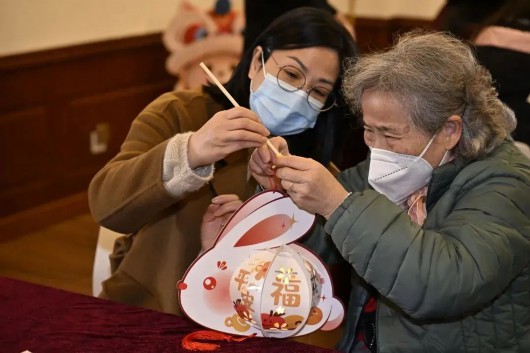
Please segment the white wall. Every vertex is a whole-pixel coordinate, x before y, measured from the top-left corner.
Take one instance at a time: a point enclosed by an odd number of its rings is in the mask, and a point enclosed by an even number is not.
[[[0,55],[38,50],[69,45],[150,33],[159,31],[166,25],[177,9],[177,2],[173,0],[0,0]]]
[[[0,56],[15,54],[52,48],[163,31],[177,10],[181,0],[0,0]],[[328,0],[339,10],[345,12],[353,11],[355,16],[364,17],[387,18],[394,17],[433,18],[445,0]],[[201,7],[206,8],[213,4],[215,0],[189,0]],[[242,9],[243,0],[231,0],[235,9]]]

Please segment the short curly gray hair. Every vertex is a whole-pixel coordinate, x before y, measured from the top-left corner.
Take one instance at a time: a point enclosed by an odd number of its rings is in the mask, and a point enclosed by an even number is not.
[[[348,103],[355,112],[362,114],[361,102],[363,93],[367,90],[378,91],[395,97],[410,114],[412,125],[426,134],[433,135],[439,131],[451,115],[458,115],[462,117],[463,123],[462,137],[453,150],[455,156],[474,159],[486,154],[511,134],[516,125],[514,113],[497,98],[497,92],[493,85],[490,73],[478,63],[471,48],[460,40],[446,33],[428,33],[424,31],[416,30],[400,36],[394,47],[387,51],[364,56],[357,60],[352,58],[347,64],[343,84],[343,91]]]

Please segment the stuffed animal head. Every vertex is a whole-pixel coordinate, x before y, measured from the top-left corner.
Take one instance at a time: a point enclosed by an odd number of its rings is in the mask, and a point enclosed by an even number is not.
[[[177,88],[191,88],[207,83],[207,76],[199,66],[199,62],[204,62],[221,83],[226,82],[239,62],[242,53],[243,41],[242,33],[244,26],[243,16],[230,8],[230,2],[226,0],[220,0],[216,1],[212,10],[205,11],[183,0],[179,10],[163,35],[163,41],[170,54],[166,61],[166,68],[169,73],[178,77]]]
[[[245,202],[233,215],[220,233],[213,247],[200,255],[189,268],[177,286],[180,305],[186,315],[201,325],[215,330],[232,334],[265,336],[279,338],[308,334],[318,329],[331,330],[339,326],[344,316],[343,304],[333,294],[331,278],[324,265],[318,257],[308,249],[293,242],[311,229],[315,216],[298,208],[288,196],[279,192],[265,191]]]

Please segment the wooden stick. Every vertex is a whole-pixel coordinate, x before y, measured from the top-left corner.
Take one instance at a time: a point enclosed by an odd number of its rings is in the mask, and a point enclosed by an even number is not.
[[[206,73],[230,101],[234,106],[234,107],[238,107],[240,106],[230,94],[224,87],[221,83],[208,68],[202,61],[199,65]]]
[[[202,61],[199,65],[206,73],[223,93],[230,102],[235,106],[233,107],[238,107],[240,106],[231,95],[224,87],[221,83]],[[273,146],[271,142],[267,139],[266,142],[268,146],[275,154],[278,158],[279,157],[283,155]]]
[[[275,153],[276,157],[280,157],[283,156],[272,144],[268,138],[266,141],[266,142],[269,148]]]

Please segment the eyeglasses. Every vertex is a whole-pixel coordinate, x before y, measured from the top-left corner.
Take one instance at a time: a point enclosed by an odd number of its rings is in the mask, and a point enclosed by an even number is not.
[[[276,64],[279,70],[276,76],[279,87],[288,92],[294,92],[302,89],[307,94],[307,104],[314,110],[321,112],[327,111],[336,106],[336,98],[331,89],[321,86],[314,86],[312,87],[306,84],[306,76],[301,70],[294,66],[290,65],[280,66],[271,54],[270,56]],[[309,89],[303,89],[306,85]]]

